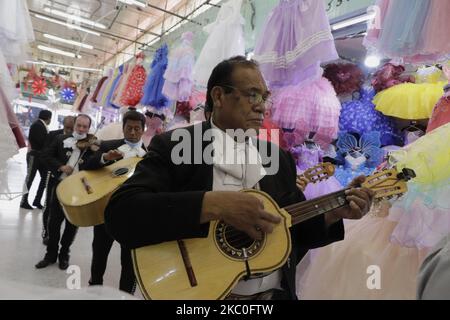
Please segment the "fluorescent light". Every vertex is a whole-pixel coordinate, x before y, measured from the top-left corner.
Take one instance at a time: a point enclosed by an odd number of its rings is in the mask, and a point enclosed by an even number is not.
[[[65,51],[55,48],[53,48],[41,45],[38,45],[37,48],[43,51],[51,52],[54,53],[70,57],[75,58],[75,57],[81,60],[82,56],[74,54],[75,53]]]
[[[363,22],[371,20],[375,17],[376,13],[374,12],[370,13],[369,13],[356,17],[352,18],[336,23],[331,26],[332,31],[340,29],[353,25]]]
[[[64,43],[73,45],[89,49],[93,50],[91,49],[95,48],[91,45],[90,45],[75,41],[62,38],[53,35],[47,34],[42,35],[46,38],[50,39]]]
[[[100,69],[87,68],[83,67],[78,67],[74,66],[57,64],[44,62],[42,61],[26,61],[27,63],[34,64],[51,66],[64,68],[71,69],[87,71],[98,72],[102,72],[102,70]]]
[[[78,30],[95,35],[100,36],[100,33],[86,29],[82,27],[72,24],[64,22],[51,18],[43,16],[39,14],[35,14],[35,17],[52,22],[58,24],[65,26],[71,29],[75,29]]]
[[[371,68],[375,68],[379,66],[381,62],[380,57],[376,55],[371,54],[366,57],[365,62],[364,62],[367,67]]]
[[[106,26],[100,23],[78,16],[74,14],[70,14],[65,12],[50,8],[47,7],[43,10],[52,14],[66,18],[72,21],[76,21],[95,27],[97,27],[102,29],[106,29]]]
[[[119,2],[120,2],[131,5],[136,5],[141,7],[145,7],[147,6],[146,3],[135,0],[119,0]]]

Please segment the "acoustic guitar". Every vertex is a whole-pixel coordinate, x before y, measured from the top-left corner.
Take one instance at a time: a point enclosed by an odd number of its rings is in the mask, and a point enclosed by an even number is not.
[[[104,211],[109,200],[113,192],[121,186],[133,173],[137,164],[143,158],[135,157],[123,159],[97,170],[87,171],[81,171],[67,177],[59,184],[56,191],[57,197],[60,202],[66,216],[69,221],[76,226],[81,227],[86,227],[98,225],[104,223]]]
[[[262,240],[254,240],[244,233],[221,221],[211,222],[208,237],[166,242],[132,250],[132,254],[136,278],[143,294],[146,299],[162,299],[166,300],[175,299],[187,300],[200,299],[224,299],[230,292],[237,282],[245,277],[256,276],[277,270],[286,263],[291,250],[290,227],[322,214],[347,205],[345,189],[308,201],[301,202],[281,209],[270,196],[263,192],[254,190],[242,190],[262,200],[266,211],[282,218],[282,222],[275,227],[272,233],[264,235]],[[405,169],[399,173],[394,169],[377,173],[367,178],[363,186],[375,191],[375,199],[389,198],[403,194],[407,191],[406,181],[416,176],[413,170]]]

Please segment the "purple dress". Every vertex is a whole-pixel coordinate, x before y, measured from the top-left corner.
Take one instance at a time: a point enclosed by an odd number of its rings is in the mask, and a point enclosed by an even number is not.
[[[375,110],[375,105],[371,102],[375,95],[375,91],[372,89],[361,89],[359,98],[342,104],[342,106],[339,121],[339,130],[361,135],[371,131],[376,131],[380,133],[381,145],[403,145],[403,139],[400,133],[396,127],[394,121],[390,118]]]
[[[323,150],[318,146],[310,148],[303,144],[303,145],[291,149],[291,153],[292,153],[296,159],[297,165],[297,174],[300,175],[309,168],[313,167],[322,162],[322,158],[324,154]],[[326,180],[315,183],[308,183],[304,191],[303,192],[307,200],[316,198],[323,195],[329,194],[342,189],[342,186],[333,175]]]
[[[273,9],[256,43],[254,59],[260,63],[260,67],[271,88],[297,84],[307,79],[318,79],[321,75],[320,63],[336,60],[338,57],[325,8],[324,1],[310,0],[281,0],[278,6]]]

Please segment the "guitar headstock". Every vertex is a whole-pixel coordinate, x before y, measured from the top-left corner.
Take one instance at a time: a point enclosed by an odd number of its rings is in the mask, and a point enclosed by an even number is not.
[[[326,162],[325,163],[321,163],[313,167],[306,170],[302,175],[306,177],[312,183],[314,183],[325,180],[334,175],[335,169],[334,165],[332,163]]]
[[[375,192],[375,199],[382,199],[380,198],[390,199],[396,196],[400,196],[407,192],[407,181],[415,177],[416,176],[414,171],[410,169],[405,168],[400,172],[393,168],[393,169],[384,170],[376,173],[370,176],[366,177],[366,181],[361,186],[371,189]]]

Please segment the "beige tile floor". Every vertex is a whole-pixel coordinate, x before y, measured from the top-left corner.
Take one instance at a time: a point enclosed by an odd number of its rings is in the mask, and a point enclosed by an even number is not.
[[[105,298],[118,299],[131,298],[112,288],[118,288],[120,273],[120,246],[115,242],[109,256],[108,264],[104,279],[104,288],[94,288],[94,294],[85,294],[93,288],[87,288],[90,272],[92,233],[92,228],[80,228],[71,249],[71,257],[70,264],[79,266],[81,290],[69,290],[66,283],[70,275],[58,268],[57,263],[39,271],[33,266],[45,255],[45,247],[42,243],[41,233],[42,229],[42,213],[40,209],[26,210],[19,208],[20,194],[14,194],[9,200],[5,192],[21,193],[26,172],[26,163],[25,159],[26,149],[21,149],[19,154],[8,160],[7,168],[0,173],[0,299],[35,299],[54,298],[69,299],[86,298],[101,299]],[[29,196],[32,202],[38,183],[39,173],[37,174]],[[134,297],[143,299],[138,288]]]

